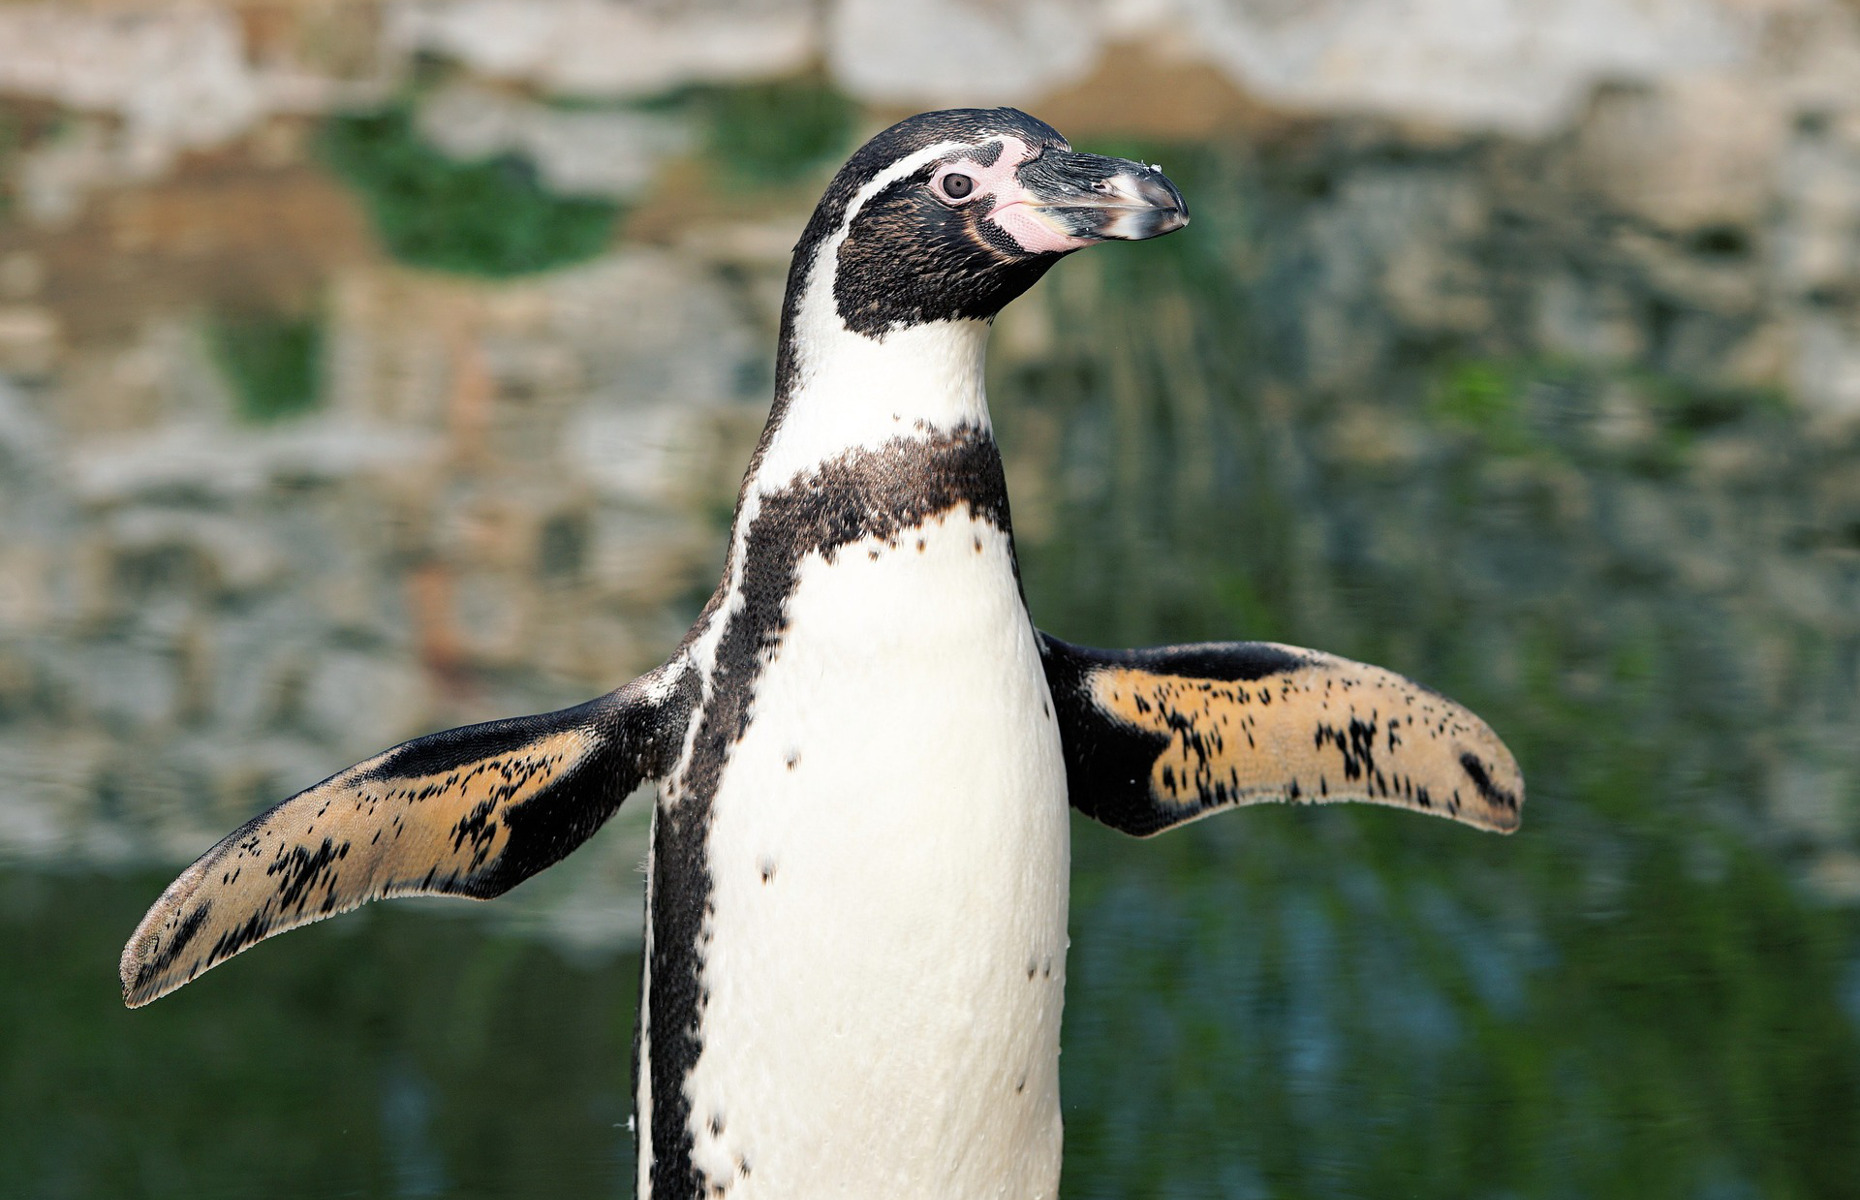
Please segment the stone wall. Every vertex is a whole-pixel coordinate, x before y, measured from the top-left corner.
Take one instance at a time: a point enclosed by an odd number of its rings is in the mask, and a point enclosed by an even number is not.
[[[737,474],[761,417],[786,253],[832,156],[893,111],[955,100],[1024,103],[1084,143],[1130,137],[1223,163],[1193,199],[1243,303],[1222,309],[1197,292],[1200,327],[1247,349],[1232,391],[1219,378],[1189,387],[1212,439],[1227,407],[1276,455],[1283,494],[1303,497],[1311,578],[1341,578],[1359,560],[1395,580],[1439,566],[1502,623],[1532,612],[1555,561],[1570,624],[1659,621],[1660,604],[1725,632],[1726,672],[1775,737],[1757,800],[1823,852],[1811,866],[1834,890],[1860,895],[1860,678],[1856,677],[1860,487],[1860,13],[1837,0],[1641,5],[1624,0],[1448,6],[1114,3],[530,3],[442,0],[172,4],[0,4],[0,752],[0,853],[54,860],[185,859],[256,807],[402,737],[448,724],[567,704],[631,678],[673,643],[713,579]],[[318,151],[324,119],[401,103],[423,143],[458,160],[524,161],[541,191],[613,205],[617,231],[592,259],[541,274],[479,279],[410,267],[385,250],[366,197]],[[1011,313],[996,342],[1022,537],[1035,547],[1132,477],[1082,440],[1128,401],[1059,402],[1036,381],[1073,368],[1122,371],[1104,349],[1102,275],[1081,258]],[[732,174],[707,96],[790,78],[859,106],[825,159],[746,184]],[[1438,479],[1468,443],[1498,448],[1477,469],[1493,505],[1546,504],[1538,567],[1475,579],[1503,546],[1451,563]],[[597,940],[625,929],[637,841],[616,837],[562,884],[578,901],[531,910]],[[1635,473],[1671,449],[1674,390],[1775,402],[1761,419],[1703,417],[1664,474]],[[278,346],[298,347],[305,384],[276,384],[296,416],[253,408],[252,389]],[[1503,390],[1497,419],[1437,406],[1441,388]],[[1623,570],[1658,581],[1651,610],[1613,587]],[[1347,639],[1350,616],[1313,584],[1304,598]]]

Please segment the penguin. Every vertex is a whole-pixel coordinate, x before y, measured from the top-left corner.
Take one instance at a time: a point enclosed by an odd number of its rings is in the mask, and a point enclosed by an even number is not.
[[[1156,166],[1078,152],[1051,126],[1005,108],[922,113],[885,129],[856,152],[832,180],[796,245],[783,306],[773,406],[739,492],[722,579],[690,630],[659,668],[575,708],[444,731],[397,746],[282,801],[215,844],[159,897],[120,959],[126,1004],[143,1006],[270,935],[385,897],[422,894],[491,898],[574,851],[643,783],[655,783],[636,1051],[637,1195],[654,1200],[852,1196],[1049,1199],[1057,1195],[1062,1143],[1057,1062],[1066,968],[1070,809],[1140,838],[1243,804],[1358,801],[1401,807],[1504,833],[1518,827],[1524,787],[1515,759],[1484,721],[1449,699],[1387,670],[1287,645],[1240,641],[1111,651],[1070,644],[1035,628],[1022,598],[1003,472],[982,385],[991,319],[1064,256],[1103,241],[1157,238],[1189,223],[1183,196]]]

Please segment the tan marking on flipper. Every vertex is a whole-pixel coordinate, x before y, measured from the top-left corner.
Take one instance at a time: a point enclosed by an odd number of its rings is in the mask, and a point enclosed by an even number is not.
[[[1511,753],[1483,720],[1453,701],[1388,670],[1294,647],[1278,647],[1304,661],[1300,667],[1254,680],[1222,681],[1170,675],[1124,666],[1098,666],[1090,676],[1091,697],[1109,717],[1168,739],[1150,771],[1150,790],[1159,805],[1180,809],[1184,821],[1237,805],[1276,801],[1306,803],[1356,801],[1402,807],[1450,818],[1488,830],[1509,833],[1519,827],[1523,778]]]
[[[508,812],[578,767],[596,747],[596,737],[582,730],[565,730],[443,771],[421,776],[373,778],[396,752],[377,756],[283,802],[231,834],[201,857],[162,894],[126,944],[120,966],[126,1004],[138,1008],[267,936],[355,908],[370,899],[425,893],[463,894],[497,862],[509,843]]]

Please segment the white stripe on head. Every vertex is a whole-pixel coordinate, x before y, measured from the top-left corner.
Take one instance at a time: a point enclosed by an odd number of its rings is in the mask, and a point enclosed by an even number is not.
[[[986,143],[945,140],[920,150],[879,172],[853,195],[837,228],[817,245],[807,271],[794,326],[796,375],[787,410],[759,461],[735,516],[725,598],[709,625],[690,647],[692,659],[702,673],[701,705],[710,703],[716,653],[722,634],[743,606],[743,576],[749,530],[759,512],[762,494],[786,487],[799,474],[855,446],[871,446],[915,432],[909,421],[885,406],[883,398],[860,388],[856,369],[830,387],[819,386],[821,361],[875,343],[844,328],[833,294],[833,262],[861,208],[884,189],[946,155]],[[699,722],[694,720],[687,731],[677,770],[681,773],[693,754]]]
[[[849,203],[839,226],[823,241],[814,263],[815,267],[829,258],[829,252],[835,253],[848,234],[852,223],[866,203],[890,185],[915,173],[923,167],[944,157],[966,150],[980,150],[989,145],[988,141],[977,143],[955,140],[946,140],[923,148],[881,171],[860,188]],[[996,137],[988,140],[999,142],[1002,138]]]
[[[742,579],[749,531],[758,515],[763,495],[789,486],[802,474],[855,448],[871,449],[895,438],[947,433],[964,424],[983,429],[991,428],[983,386],[983,362],[988,326],[981,320],[938,321],[888,333],[881,341],[849,330],[840,316],[833,288],[838,254],[862,208],[886,189],[943,158],[961,154],[968,167],[1006,178],[1040,151],[1014,135],[996,134],[979,141],[947,139],[925,147],[886,167],[857,189],[835,229],[818,243],[807,266],[793,326],[795,373],[785,412],[772,432],[736,514],[725,597],[710,625],[690,646],[691,659],[701,673],[702,703],[709,704],[717,643],[743,603]],[[692,722],[680,760],[680,771],[694,749],[697,722]],[[1000,147],[993,165],[984,169],[980,163],[991,144]]]
[[[872,448],[895,438],[948,432],[960,425],[990,427],[981,377],[988,324],[980,320],[935,321],[886,333],[881,339],[850,331],[841,316],[834,291],[839,252],[863,206],[892,185],[955,153],[983,151],[991,142],[1003,145],[997,164],[1008,160],[1007,141],[1024,148],[1019,139],[998,135],[979,142],[945,140],[923,148],[887,167],[858,189],[837,228],[820,243],[808,272],[793,327],[795,376],[786,411],[759,464],[752,493],[785,488],[798,474],[854,448]]]

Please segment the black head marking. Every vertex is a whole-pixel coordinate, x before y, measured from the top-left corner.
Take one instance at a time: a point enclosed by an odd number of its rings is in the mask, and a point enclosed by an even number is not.
[[[867,200],[856,215],[836,258],[835,301],[849,330],[877,337],[894,328],[945,319],[990,318],[1039,279],[1058,257],[1050,254],[1029,254],[986,219],[994,202],[986,198],[964,205],[975,185],[972,174],[957,172],[958,186],[932,188],[940,163],[930,163]],[[999,162],[1003,136],[1014,137],[1034,151],[1070,149],[1063,137],[1051,127],[1016,109],[938,111],[912,117],[879,134],[850,160],[820,206],[816,223],[832,204],[834,223],[820,234],[829,235],[858,191],[892,165],[940,142],[966,142],[973,149],[952,151],[948,159],[988,168]],[[843,181],[850,184],[843,199],[835,195]]]
[[[991,318],[1034,284],[1057,260],[1057,254],[1029,254],[987,219],[991,205],[987,199],[953,208],[941,202],[928,186],[932,172],[930,166],[892,184],[861,207],[838,254],[834,293],[842,321],[854,332],[879,337],[894,329],[938,320]]]
[[[753,477],[800,379],[799,314],[817,270],[833,271],[834,304],[846,329],[877,339],[898,328],[952,318],[989,318],[1029,287],[1064,253],[1097,240],[1151,237],[1187,223],[1182,197],[1157,170],[1143,164],[1074,153],[1058,130],[1016,109],[950,109],[913,116],[884,130],[855,152],[830,183],[795,247],[782,314],[773,407],[750,468]],[[848,214],[861,192],[905,160],[946,142],[948,152],[866,198],[848,223]],[[1006,205],[997,208],[997,196],[1030,190],[1038,193],[1011,235],[1001,224]],[[1002,156],[1010,138],[1018,145],[1011,187],[1004,187]],[[971,176],[975,185],[960,197],[951,194],[943,182],[957,172]],[[826,262],[821,253],[844,226],[848,235]]]
[[[1154,166],[1074,151],[1054,129],[1014,109],[926,113],[893,126],[856,153],[829,189],[800,246],[790,281],[792,303],[821,271],[831,271],[834,306],[847,330],[879,340],[894,330],[937,321],[990,318],[1039,279],[1060,256],[1100,240],[1140,240],[1172,231],[1187,223],[1186,205],[1174,187]],[[846,235],[834,250],[833,233],[843,227]]]
[[[827,188],[796,248],[796,267],[811,259],[813,250],[839,227],[851,202],[859,191],[891,166],[939,142],[964,142],[976,148],[968,156],[982,166],[992,166],[998,160],[1000,136],[1013,136],[1031,147],[1066,148],[1067,142],[1054,128],[1017,109],[957,109],[919,114],[899,122],[873,137],[848,160]]]
[[[838,230],[858,192],[894,164],[940,142],[964,142],[974,147],[967,156],[983,168],[998,162],[1001,135],[1012,136],[1033,147],[1064,147],[1068,143],[1054,128],[1016,109],[994,109],[957,109],[925,113],[906,118],[874,136],[852,155],[830,183],[795,247],[782,317],[784,333],[778,354],[776,403],[779,408],[790,390],[796,367],[796,350],[791,335],[801,298],[823,243]]]

